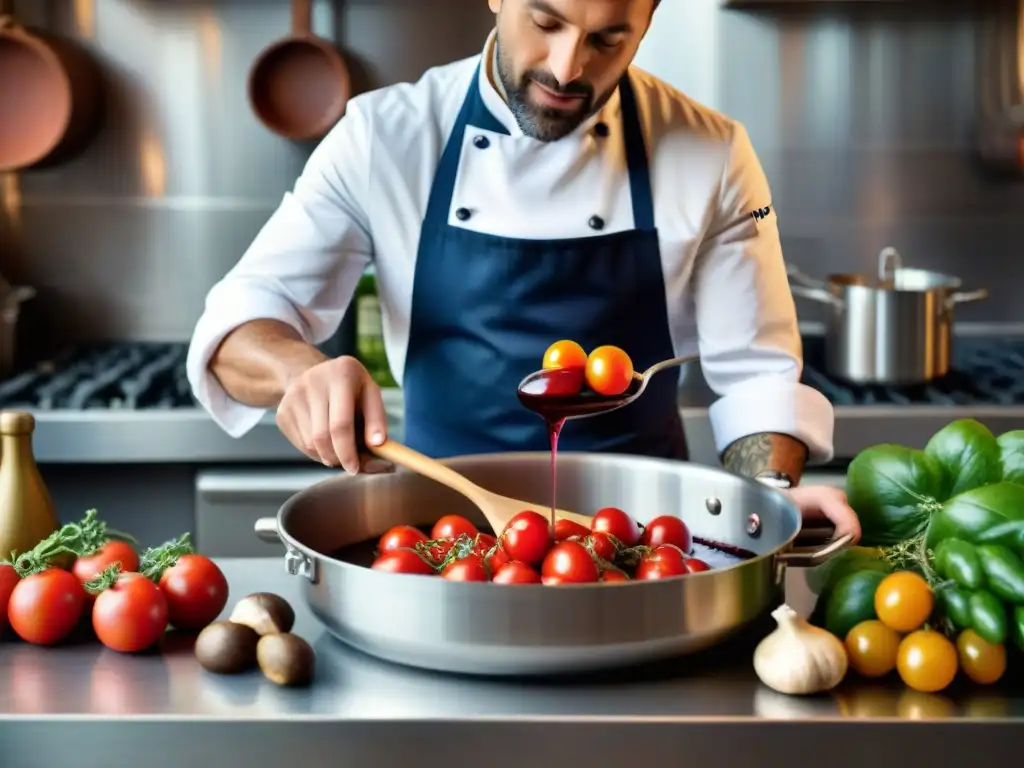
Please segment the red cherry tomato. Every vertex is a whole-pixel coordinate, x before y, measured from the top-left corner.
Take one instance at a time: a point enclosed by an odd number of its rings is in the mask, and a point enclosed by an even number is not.
[[[707,563],[700,559],[687,557],[685,561],[685,566],[688,573],[696,573],[711,570],[711,568]]]
[[[426,542],[416,546],[415,550],[428,560],[435,567],[439,567],[447,558],[455,544],[457,540],[448,538],[450,539],[442,539],[429,542],[429,547]]]
[[[483,556],[472,554],[449,563],[441,572],[442,577],[449,580],[458,581],[466,581],[485,582],[491,580]]]
[[[626,582],[630,580],[628,576],[623,572],[617,569],[607,569],[601,574],[600,581],[602,582],[611,583]]]
[[[641,532],[639,526],[634,519],[622,510],[614,507],[609,507],[599,510],[594,517],[592,523],[592,531],[608,534],[613,536],[626,547],[635,546],[639,541]]]
[[[518,560],[531,565],[539,564],[543,560],[551,545],[549,522],[545,517],[536,512],[527,510],[519,513],[510,519],[501,535],[501,545],[511,560]]]
[[[494,583],[507,584],[537,584],[541,583],[541,577],[535,570],[525,563],[518,561],[509,561],[503,565],[495,572],[492,580]]]
[[[496,574],[501,567],[507,563],[511,562],[511,559],[505,551],[499,545],[490,551],[490,554],[485,556],[485,561],[491,574]]]
[[[642,557],[635,574],[635,580],[656,580],[689,573],[685,563],[687,556],[677,547],[670,544],[664,544],[657,547]]]
[[[632,381],[634,371],[632,362],[627,354],[620,348],[608,345],[599,347],[591,352],[586,363],[585,379],[589,387],[601,395],[612,396],[620,395],[626,391]]]
[[[430,539],[455,539],[464,534],[472,538],[479,532],[474,524],[462,516],[456,515],[445,515],[436,522],[433,527],[431,532]]]
[[[590,534],[590,530],[584,526],[571,520],[560,518],[555,522],[554,535],[555,541],[562,541],[574,536],[584,539]]]
[[[473,546],[473,551],[477,554],[486,556],[489,551],[496,545],[496,538],[488,534],[481,533],[474,536],[475,542]]]
[[[590,534],[589,539],[590,545],[594,553],[603,560],[610,562],[614,561],[617,555],[617,548],[614,542],[608,534],[598,532]]]
[[[640,540],[641,544],[653,548],[663,544],[671,544],[677,547],[685,553],[689,553],[692,549],[692,538],[689,528],[681,519],[673,516],[658,516],[649,522],[645,527]]]
[[[585,377],[585,371],[581,368],[563,368],[561,369],[550,369],[531,377],[528,383],[521,390],[522,394],[533,398],[542,397],[571,397],[581,394]]]
[[[3,635],[9,623],[8,618],[8,607],[11,594],[21,579],[11,564],[0,564],[0,636]]]
[[[554,545],[544,559],[541,570],[542,583],[549,585],[596,582],[599,577],[598,567],[591,555],[584,546],[574,541],[563,541]]]
[[[379,540],[377,550],[381,553],[397,549],[411,549],[420,543],[428,541],[427,535],[418,529],[407,525],[394,526],[383,534]]]
[[[98,551],[91,555],[76,558],[71,571],[83,584],[99,576],[102,572],[115,563],[120,562],[122,572],[137,572],[140,563],[138,554],[129,543],[113,540],[105,543]]]
[[[175,564],[163,572],[158,584],[167,602],[169,622],[176,628],[184,630],[200,630],[216,619],[227,603],[229,591],[227,580],[217,565],[207,557],[197,554],[187,554],[178,558]]]
[[[167,600],[160,588],[139,573],[122,573],[114,585],[100,593],[96,598],[92,613],[92,624],[97,637],[105,646],[114,650],[128,653],[142,651],[154,645],[167,629],[169,612]]]
[[[585,369],[588,357],[583,348],[576,342],[569,340],[560,340],[550,345],[544,355],[542,365],[543,369]]]
[[[415,551],[411,549],[399,549],[386,552],[377,557],[370,569],[386,572],[425,575],[436,575],[435,567]]]
[[[81,616],[85,599],[85,592],[80,582],[71,572],[54,567],[40,573],[28,576],[17,583],[11,593],[7,609],[10,625],[17,635],[27,642],[42,645],[53,645],[66,638],[76,626]]]

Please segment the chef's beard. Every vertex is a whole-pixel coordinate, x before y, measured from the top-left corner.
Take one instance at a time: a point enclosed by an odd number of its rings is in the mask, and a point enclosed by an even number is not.
[[[545,142],[550,142],[563,138],[571,133],[596,110],[593,86],[583,81],[575,81],[562,87],[554,76],[542,70],[529,69],[518,80],[514,74],[510,62],[504,60],[500,44],[496,43],[497,73],[505,93],[506,101],[520,128],[526,136]],[[546,107],[532,103],[529,98],[529,87],[531,80],[558,94],[582,95],[578,109],[564,110]],[[611,94],[601,97],[600,104],[604,103]]]

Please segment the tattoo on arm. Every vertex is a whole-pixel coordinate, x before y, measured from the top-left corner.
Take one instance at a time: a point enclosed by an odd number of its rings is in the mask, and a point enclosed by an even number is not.
[[[752,477],[767,469],[785,473],[796,483],[800,480],[808,454],[808,449],[802,442],[790,436],[776,433],[759,433],[742,438],[731,444],[722,455],[723,467],[738,474]]]

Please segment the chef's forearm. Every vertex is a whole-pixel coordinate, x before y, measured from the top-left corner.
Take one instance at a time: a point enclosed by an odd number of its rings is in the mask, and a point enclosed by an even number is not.
[[[287,324],[276,320],[260,319],[245,323],[227,335],[211,358],[208,368],[230,397],[239,402],[256,407],[274,407],[279,403],[291,381],[310,368],[328,358],[315,347],[304,341],[296,330]]]
[[[738,474],[752,477],[765,470],[772,470],[786,474],[795,483],[800,481],[808,455],[807,445],[788,435],[776,433],[759,433],[741,438],[732,443],[722,454],[722,463],[725,468]]]

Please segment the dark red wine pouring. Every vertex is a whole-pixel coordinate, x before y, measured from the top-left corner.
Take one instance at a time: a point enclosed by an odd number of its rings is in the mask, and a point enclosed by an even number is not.
[[[519,401],[526,408],[538,414],[547,423],[551,453],[551,527],[553,535],[556,520],[555,511],[557,504],[557,447],[559,435],[567,419],[596,416],[625,406],[641,395],[651,377],[661,370],[695,360],[697,356],[686,356],[661,362],[648,369],[640,376],[635,375],[626,390],[618,395],[610,396],[598,394],[585,386],[585,368],[565,368],[543,369],[530,374],[522,380],[517,390]]]

